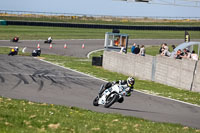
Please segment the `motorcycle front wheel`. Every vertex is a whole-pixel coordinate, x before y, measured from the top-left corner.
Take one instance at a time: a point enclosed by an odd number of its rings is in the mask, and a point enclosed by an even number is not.
[[[106,99],[106,102],[104,106],[106,108],[108,108],[112,105],[118,100],[119,96],[118,94],[114,92],[115,93],[112,93],[109,95],[108,96]]]
[[[93,100],[93,105],[96,106],[100,105],[98,103],[99,99],[98,96]]]

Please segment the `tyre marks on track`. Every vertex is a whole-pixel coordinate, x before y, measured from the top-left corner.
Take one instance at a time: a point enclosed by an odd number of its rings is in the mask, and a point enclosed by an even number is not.
[[[93,78],[83,75],[78,74],[68,70],[52,65],[48,63],[40,63],[42,62],[31,57],[26,57],[14,56],[12,57],[4,55],[1,55],[0,58],[1,62],[0,63],[0,84],[1,82],[0,88],[7,90],[19,90],[23,88],[24,89],[30,89],[35,90],[38,92],[48,90],[50,91],[52,89],[57,88],[64,91],[79,88],[86,88],[89,90],[93,90],[97,88],[91,87],[91,79],[94,80]],[[98,82],[93,84],[99,86]]]
[[[5,81],[4,77],[0,74],[0,77],[1,83],[4,83]]]
[[[4,82],[5,84],[13,81],[14,80],[15,82],[13,86],[7,89],[14,89],[19,88],[24,85],[36,84],[35,87],[38,91],[42,91],[42,90],[45,86],[45,85],[49,86],[54,86],[61,89],[62,90],[66,88],[68,89],[72,89],[71,84],[77,84],[77,85],[85,87],[91,90],[95,89],[90,86],[91,85],[86,84],[88,81],[88,77],[79,77],[75,75],[64,73],[61,74],[63,75],[56,75],[57,72],[53,70],[38,70],[35,68],[31,68],[34,70],[33,74],[30,74],[25,72],[21,73],[11,72],[0,72],[0,81],[3,85]],[[13,66],[15,65],[8,63]],[[11,81],[9,80],[12,79]],[[16,68],[18,68],[17,66]]]

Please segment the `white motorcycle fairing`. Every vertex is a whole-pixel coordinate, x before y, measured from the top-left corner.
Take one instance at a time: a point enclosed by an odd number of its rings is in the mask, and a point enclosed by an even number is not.
[[[126,92],[122,90],[124,90],[123,87],[117,84],[115,84],[115,85],[107,89],[102,93],[101,97],[99,97],[98,104],[105,105],[105,104],[107,100],[106,100],[109,95],[111,94],[111,98],[113,94],[114,95],[116,92],[119,96],[120,99],[123,95],[126,95]]]

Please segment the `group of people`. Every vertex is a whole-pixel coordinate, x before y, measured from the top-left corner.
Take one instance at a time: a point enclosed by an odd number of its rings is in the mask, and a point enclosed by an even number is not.
[[[183,51],[181,49],[177,50],[176,54],[174,56],[175,59],[180,59],[185,58],[189,59],[190,58],[193,60],[197,61],[198,60],[198,56],[195,52],[194,49],[191,53],[190,50],[188,48],[184,48]],[[171,52],[170,54],[169,49],[166,43],[163,43],[160,48],[159,50],[159,54],[162,56],[169,56],[167,57],[171,56]],[[173,50],[176,48],[175,45],[172,45]]]
[[[191,59],[197,61],[198,61],[198,56],[195,52],[194,49],[191,53],[189,50],[190,49],[184,48],[182,52],[180,48],[176,53],[174,57],[177,59],[183,59],[181,58]]]
[[[136,43],[133,43],[131,50],[132,53],[134,54],[138,54],[142,56],[145,56],[145,49],[144,45],[141,45],[141,48],[138,44],[137,46]]]

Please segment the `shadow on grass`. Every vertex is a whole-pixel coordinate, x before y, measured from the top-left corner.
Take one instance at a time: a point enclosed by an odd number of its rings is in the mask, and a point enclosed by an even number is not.
[[[136,110],[124,108],[123,108],[109,107],[111,108],[108,109],[117,110],[118,110],[130,112],[134,112],[145,113],[158,114],[158,112],[154,112],[146,111]]]

